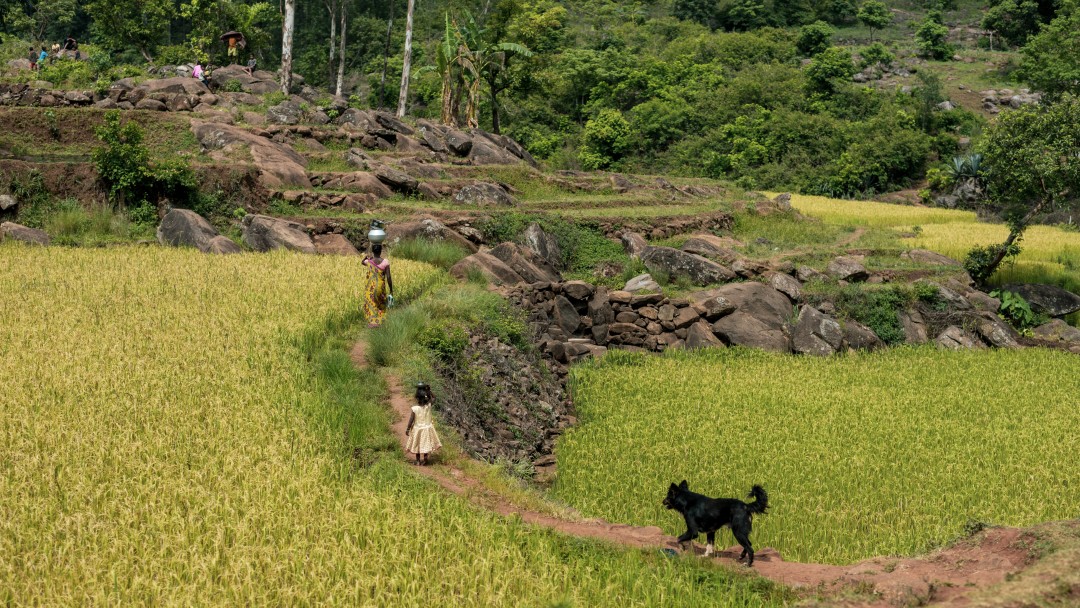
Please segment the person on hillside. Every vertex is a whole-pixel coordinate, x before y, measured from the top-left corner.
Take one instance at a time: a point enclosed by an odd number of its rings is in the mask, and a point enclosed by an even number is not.
[[[30,47],[29,52],[28,58],[30,65],[30,69],[33,71],[38,69],[38,55],[33,47]]]
[[[415,454],[415,465],[429,465],[429,454],[442,446],[440,439],[433,423],[432,410],[434,398],[429,386],[423,383],[418,383],[415,395],[417,405],[411,406],[411,413],[407,424],[406,433],[408,439],[405,447],[406,451]]]
[[[73,55],[76,60],[80,60],[80,53],[76,39],[69,35],[65,40],[64,47],[65,55]]]
[[[196,79],[205,84],[206,79],[205,78],[204,70],[200,62],[197,61],[192,71],[192,77]]]
[[[238,45],[238,37],[229,37],[227,40],[228,49],[227,50],[227,55],[231,63],[238,63],[238,54],[239,50]]]
[[[247,62],[245,70],[249,76],[253,76],[253,72],[255,71],[257,63],[256,59],[252,56]]]
[[[371,256],[365,257],[363,263],[368,272],[363,304],[364,312],[369,328],[379,327],[385,318],[387,308],[393,304],[393,286],[389,260],[381,258],[382,244],[373,244],[371,248]]]
[[[38,59],[37,63],[40,65],[44,64],[49,57],[48,51],[45,46],[42,46],[38,55]]]

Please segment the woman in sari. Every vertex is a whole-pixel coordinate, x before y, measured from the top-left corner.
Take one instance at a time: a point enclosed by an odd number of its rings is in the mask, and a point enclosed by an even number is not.
[[[372,244],[372,256],[365,257],[363,263],[368,273],[363,305],[364,312],[370,328],[374,328],[380,326],[385,316],[387,308],[393,301],[393,286],[389,261],[381,257],[382,249],[381,244]]]

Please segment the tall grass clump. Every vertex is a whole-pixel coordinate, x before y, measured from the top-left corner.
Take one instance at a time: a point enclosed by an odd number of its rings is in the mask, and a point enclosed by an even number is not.
[[[427,263],[440,268],[449,269],[469,254],[461,245],[449,241],[424,239],[419,238],[401,241],[389,249],[388,254],[398,258],[407,259]]]

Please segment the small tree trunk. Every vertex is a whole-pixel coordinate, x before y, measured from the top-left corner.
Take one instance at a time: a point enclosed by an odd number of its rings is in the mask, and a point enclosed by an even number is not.
[[[1009,236],[1006,240],[1000,247],[992,262],[988,265],[986,276],[988,279],[995,272],[1006,256],[1009,248],[1024,232],[1032,220],[1044,206],[1046,199],[1042,199],[1032,208],[1010,232]]]
[[[347,17],[347,4],[343,4],[341,8],[341,22],[340,45],[337,79],[335,90],[335,95],[339,97],[343,96],[343,83],[345,63],[346,41]]]
[[[336,0],[327,0],[325,4],[329,14],[330,24],[329,49],[328,58],[328,86],[332,86],[333,82],[334,68],[334,60],[336,49],[336,33],[337,15]]]
[[[489,80],[492,121],[492,132],[495,134],[500,134],[500,127],[499,114],[497,100],[497,94],[498,92],[494,79]]]
[[[403,67],[397,112],[399,118],[405,115],[411,65],[411,52],[413,21],[413,16],[415,0],[408,0],[406,23],[406,32],[403,59]]]
[[[380,79],[378,103],[378,109],[382,110],[385,106],[384,102],[385,92],[385,83],[388,65],[388,57],[391,39],[393,16],[393,0],[390,0],[390,15],[388,20],[388,24],[384,52],[384,62]]]
[[[282,33],[283,38],[282,47],[281,80],[282,91],[285,95],[289,94],[292,83],[292,64],[293,40],[295,16],[296,0],[285,0],[285,10]]]

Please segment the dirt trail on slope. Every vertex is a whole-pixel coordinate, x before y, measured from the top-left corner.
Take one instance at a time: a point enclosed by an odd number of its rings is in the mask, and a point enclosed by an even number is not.
[[[847,596],[839,602],[846,607],[888,607],[932,604],[936,606],[966,606],[970,592],[999,583],[1031,563],[1024,530],[1012,528],[994,528],[942,550],[920,558],[876,558],[845,566],[784,561],[778,552],[770,548],[758,549],[753,568],[755,572],[776,582],[826,595],[857,589],[873,592],[865,596]],[[446,490],[503,516],[518,516],[522,521],[571,535],[603,540],[630,547],[668,549],[683,552],[672,536],[667,535],[658,527],[639,527],[593,519],[569,519],[517,507],[456,466],[444,465],[413,467],[416,472],[433,480]],[[395,415],[393,431],[404,447],[406,426],[413,400],[403,391],[399,378],[387,376],[391,406]],[[736,559],[742,549],[737,546],[716,553],[711,559],[732,567],[742,567]],[[365,341],[359,340],[352,349],[351,359],[360,369],[367,366]],[[691,551],[702,556],[705,548],[695,543]],[[412,460],[403,450],[403,459]],[[826,598],[823,605],[831,605]]]

